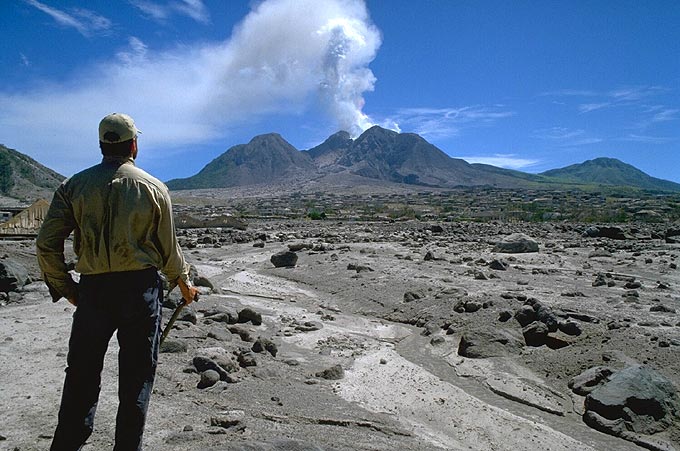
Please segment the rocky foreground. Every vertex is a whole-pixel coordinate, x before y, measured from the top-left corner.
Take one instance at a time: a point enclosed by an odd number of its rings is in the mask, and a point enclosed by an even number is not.
[[[202,300],[185,309],[163,346],[145,438],[146,450],[185,450],[592,450],[680,449],[680,317],[680,274],[678,268],[680,226],[596,227],[576,224],[474,223],[374,223],[311,221],[255,221],[244,231],[225,229],[188,229],[179,238],[203,292]],[[0,450],[46,450],[55,426],[73,308],[64,301],[52,304],[36,269],[32,241],[0,241],[2,306],[0,310],[0,407]],[[95,432],[85,450],[111,449],[114,434],[116,399],[116,337],[107,356]],[[173,292],[166,300],[166,321],[180,296]]]

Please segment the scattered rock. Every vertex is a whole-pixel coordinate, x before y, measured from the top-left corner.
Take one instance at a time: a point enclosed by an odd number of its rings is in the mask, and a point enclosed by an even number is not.
[[[505,253],[523,253],[538,252],[539,248],[538,243],[534,240],[526,235],[521,233],[515,233],[506,237],[501,241],[497,242],[492,251],[492,252]]]
[[[193,358],[192,362],[197,371],[201,373],[212,370],[218,373],[220,380],[226,380],[228,373],[225,369],[221,367],[218,363],[211,359],[207,357],[203,356],[197,356]]]
[[[404,302],[411,302],[415,300],[421,299],[421,294],[416,292],[408,291],[406,293],[405,291],[403,298]]]
[[[290,251],[282,251],[275,254],[270,257],[270,262],[276,267],[295,267],[298,259],[298,255],[294,252]]]
[[[585,396],[591,392],[603,383],[607,381],[614,371],[610,368],[602,366],[596,366],[598,367],[593,367],[572,378],[568,383],[568,387],[575,393],[581,396]]]
[[[245,351],[238,354],[237,360],[240,366],[244,368],[249,367],[257,366],[257,362],[255,356],[249,351]]]
[[[357,273],[364,272],[373,272],[374,270],[370,266],[358,264],[356,263],[349,263],[347,267],[348,270],[353,270],[357,272]]]
[[[250,308],[245,308],[238,312],[238,323],[244,323],[251,322],[253,325],[258,326],[262,324],[262,315]]]
[[[562,332],[570,336],[578,336],[582,334],[582,330],[578,322],[572,321],[562,321],[558,323],[558,329]]]
[[[242,425],[245,419],[245,412],[240,410],[234,410],[230,411],[223,412],[218,415],[211,417],[210,422],[211,426],[219,427],[227,429]]]
[[[341,365],[338,364],[319,372],[315,373],[315,376],[321,378],[328,380],[339,380],[344,378],[344,370]]]
[[[208,388],[214,386],[220,379],[220,374],[214,370],[211,369],[201,372],[200,376],[200,380],[196,388],[203,389]]]
[[[515,313],[514,318],[519,322],[520,326],[524,327],[533,322],[536,321],[537,317],[536,312],[531,305],[524,305],[518,309]]]
[[[680,411],[680,401],[675,388],[669,380],[649,367],[642,365],[635,365],[626,368],[614,374],[608,381],[591,392],[585,399],[586,415],[584,419],[588,425],[598,424],[594,414],[612,422],[605,431],[616,436],[625,431],[630,431],[640,434],[653,434],[664,430],[679,419]]]
[[[251,348],[253,352],[260,353],[264,352],[265,350],[270,353],[275,358],[278,352],[278,348],[276,344],[272,340],[265,338],[259,337],[255,342]]]
[[[489,265],[489,268],[495,270],[506,271],[509,265],[503,261],[498,259],[494,259]]]
[[[487,327],[481,329],[466,331],[461,337],[458,348],[458,355],[471,358],[482,358],[504,356],[517,354],[521,351],[523,344],[518,338],[507,329],[503,329]]]
[[[186,352],[188,348],[187,344],[183,341],[178,340],[166,339],[161,345],[159,351],[161,353],[179,353]]]
[[[522,331],[525,341],[526,345],[536,347],[546,344],[547,338],[549,331],[548,327],[543,323],[539,321],[535,321],[524,327]]]
[[[650,312],[657,312],[672,313],[676,313],[676,310],[672,308],[662,304],[658,304],[660,305],[655,305],[650,307]]]
[[[502,310],[499,314],[498,320],[502,322],[506,322],[512,318],[512,312],[509,310]]]
[[[19,288],[23,287],[28,282],[29,278],[28,269],[21,264],[11,259],[0,260],[0,291],[5,293],[15,291]]]

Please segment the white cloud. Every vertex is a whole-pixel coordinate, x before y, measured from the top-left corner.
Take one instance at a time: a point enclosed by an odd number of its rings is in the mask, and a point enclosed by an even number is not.
[[[316,103],[323,105],[338,126],[356,135],[372,124],[362,110],[364,92],[373,89],[375,78],[367,66],[374,58],[381,43],[380,32],[370,21],[365,4],[360,0],[269,0],[258,4],[234,30],[228,41],[180,47],[160,52],[149,48],[137,38],[131,36],[127,48],[120,51],[116,60],[79,68],[70,83],[50,84],[44,83],[31,90],[21,92],[0,90],[0,134],[7,145],[28,154],[68,176],[97,155],[97,124],[104,115],[117,111],[131,114],[144,133],[139,144],[147,156],[165,158],[167,152],[224,138],[231,128],[270,113],[299,113]]]
[[[495,154],[492,156],[460,156],[455,158],[463,159],[470,163],[478,163],[496,166],[496,167],[500,167],[517,170],[537,165],[541,160],[529,159],[519,157],[514,154]]]
[[[19,53],[22,65],[26,67],[29,67],[31,64],[30,60],[28,58],[25,54],[21,53]]]
[[[620,140],[625,141],[629,141],[646,143],[651,144],[663,144],[671,142],[677,140],[673,138],[653,136],[633,134],[630,134]]]
[[[64,11],[47,5],[36,0],[23,0],[28,4],[47,14],[51,17],[59,24],[63,26],[75,28],[79,33],[86,37],[89,37],[97,33],[107,33],[113,23],[108,19],[89,10],[82,8],[73,9],[70,13]]]
[[[603,139],[589,135],[584,129],[571,129],[564,127],[552,127],[548,128],[535,130],[531,135],[531,137],[543,140],[555,142],[558,147],[575,147],[599,143],[603,141]]]
[[[458,136],[464,128],[478,127],[491,124],[501,119],[512,117],[515,113],[506,109],[502,106],[481,106],[477,105],[455,108],[404,108],[399,110],[396,115],[385,119],[384,123],[393,125],[392,129],[412,131],[428,139],[433,139]]]
[[[156,21],[161,22],[166,21],[175,14],[182,14],[200,23],[206,24],[210,23],[210,15],[208,10],[202,0],[180,0],[163,3],[151,0],[129,0],[131,4],[140,10],[144,14]]]

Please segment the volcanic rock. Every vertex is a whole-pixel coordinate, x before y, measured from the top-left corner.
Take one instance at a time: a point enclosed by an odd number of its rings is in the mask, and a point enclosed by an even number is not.
[[[585,396],[607,381],[614,371],[610,368],[601,366],[593,367],[572,378],[568,383],[568,387],[575,393],[582,396]]]
[[[504,356],[517,354],[521,351],[523,344],[516,336],[506,329],[500,329],[493,327],[489,327],[481,329],[466,331],[461,337],[458,349],[458,354],[464,357],[475,358],[482,358]]]
[[[276,267],[293,267],[297,264],[298,257],[296,253],[291,251],[282,251],[271,256],[270,260],[272,264]]]
[[[539,246],[536,241],[524,234],[520,233],[515,233],[506,237],[501,241],[497,242],[492,251],[492,252],[505,253],[522,253],[539,252]]]
[[[652,434],[664,430],[680,418],[680,400],[673,384],[666,378],[649,367],[642,365],[635,365],[626,368],[614,374],[609,381],[592,391],[586,398],[585,402],[586,414],[583,419],[590,425],[590,417],[587,413],[594,413],[606,419],[616,421],[615,426],[608,432],[616,435],[625,430],[643,434]]]
[[[24,266],[17,262],[10,259],[4,259],[0,261],[0,292],[8,292],[15,291],[19,288],[23,287],[29,280],[28,270]]]

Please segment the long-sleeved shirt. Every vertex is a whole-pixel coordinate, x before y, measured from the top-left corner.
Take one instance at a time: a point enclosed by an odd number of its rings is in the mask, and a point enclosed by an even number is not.
[[[135,166],[133,158],[105,157],[101,163],[83,171],[64,181],[56,191],[37,239],[37,257],[44,279],[55,301],[62,297],[70,298],[76,296],[76,286],[67,270],[64,254],[64,240],[74,231],[74,250],[77,256],[76,271],[82,274],[96,274],[139,270],[154,267],[162,271],[171,283],[179,278],[189,283],[189,267],[185,261],[176,237],[169,193],[166,186],[157,179]]]

